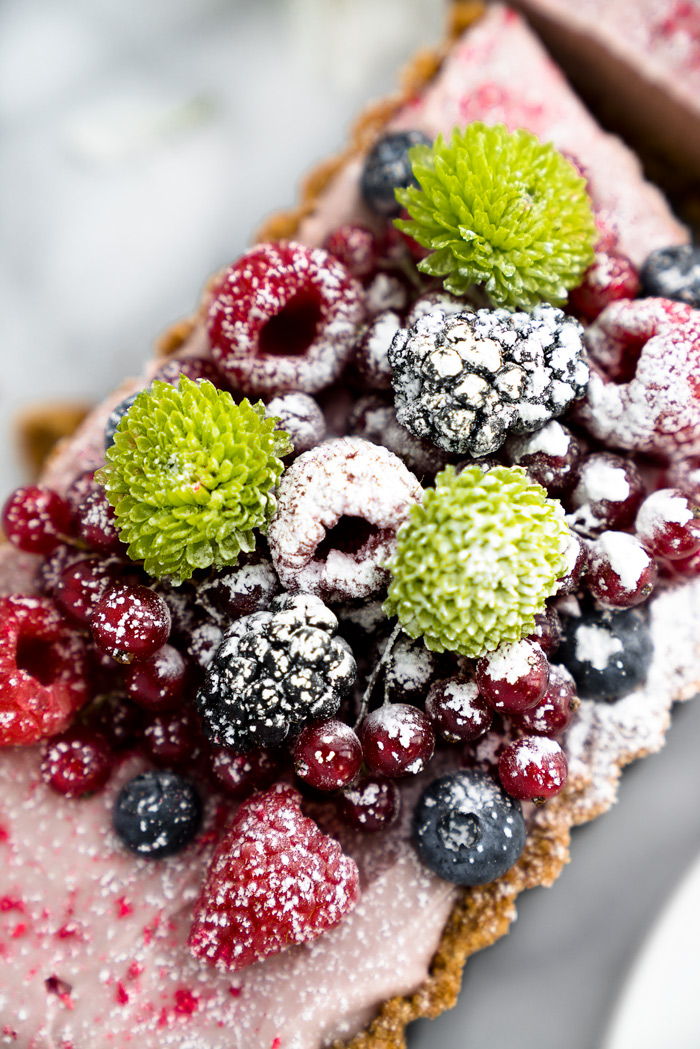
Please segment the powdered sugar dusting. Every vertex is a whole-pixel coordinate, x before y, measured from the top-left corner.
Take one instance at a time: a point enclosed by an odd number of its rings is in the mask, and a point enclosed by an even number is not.
[[[539,663],[541,649],[532,642],[524,639],[516,642],[500,645],[498,649],[484,657],[487,665],[488,676],[494,681],[505,681],[510,684],[514,684],[521,679],[528,676]]]
[[[640,578],[649,565],[649,557],[637,538],[626,533],[613,531],[607,531],[602,533],[598,539],[593,545],[594,551],[607,560],[614,573],[618,576],[623,587],[627,590],[633,591],[637,588]]]

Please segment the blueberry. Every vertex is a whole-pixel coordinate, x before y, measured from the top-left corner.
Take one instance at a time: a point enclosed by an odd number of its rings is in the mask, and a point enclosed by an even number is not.
[[[525,846],[526,830],[520,803],[506,794],[490,775],[472,770],[461,770],[440,777],[430,784],[419,799],[413,818],[413,834],[417,850],[425,865],[445,880],[461,885],[476,885],[487,884],[502,875],[516,863]]]
[[[115,407],[110,415],[105,428],[105,451],[112,447],[117,429],[122,419],[134,403],[137,397],[141,391],[138,392],[126,398]]]
[[[144,858],[153,859],[169,856],[181,850],[194,838],[201,821],[201,804],[198,794],[190,781],[171,771],[153,770],[141,773],[126,783],[118,796],[113,815],[114,828],[122,843],[131,851]]]
[[[382,136],[374,145],[367,156],[361,178],[361,193],[366,204],[373,212],[389,217],[398,215],[401,209],[395,198],[394,189],[416,184],[408,154],[409,149],[416,145],[431,145],[431,140],[420,131],[403,131]]]
[[[566,625],[564,639],[557,655],[574,677],[579,695],[585,698],[612,700],[629,693],[645,681],[653,654],[653,642],[640,612],[635,609],[622,611],[594,611],[586,613],[579,618],[571,617]]]
[[[643,265],[640,275],[643,296],[658,296],[686,303],[696,308],[700,308],[700,246],[684,245],[678,245],[656,250],[650,254]]]

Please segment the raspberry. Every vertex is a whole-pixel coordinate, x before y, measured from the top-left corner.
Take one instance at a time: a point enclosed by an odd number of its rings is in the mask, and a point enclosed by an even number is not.
[[[338,924],[359,898],[359,875],[355,862],[343,854],[337,842],[322,834],[314,822],[300,813],[301,796],[289,786],[282,785],[255,796],[240,807],[232,825],[217,847],[196,908],[188,946],[196,957],[223,970],[237,971],[295,944],[311,941]]]
[[[314,393],[337,379],[352,353],[364,311],[361,287],[340,262],[324,250],[289,242],[258,244],[228,268],[215,287],[209,308],[207,325],[214,361],[227,378],[245,394],[271,395],[292,391]]]
[[[269,528],[268,539],[274,564],[283,586],[316,594],[325,599],[340,601],[368,596],[387,582],[389,576],[384,564],[393,551],[398,528],[406,521],[410,507],[421,498],[421,486],[396,455],[361,438],[342,438],[330,440],[295,460],[282,476],[278,491],[278,506]]]
[[[67,729],[75,712],[84,704],[88,697],[86,648],[81,638],[69,629],[51,601],[47,599],[14,596],[0,598],[0,745],[30,744]]]
[[[331,233],[324,242],[323,247],[332,255],[339,260],[354,277],[360,278],[369,276],[376,268],[380,253],[380,246],[377,238],[373,232],[362,226],[349,224],[343,224]]]
[[[630,259],[614,250],[601,251],[597,250],[594,262],[584,275],[582,283],[569,294],[569,303],[574,313],[587,322],[594,321],[608,304],[619,299],[634,299],[639,290],[639,277],[636,269]]]

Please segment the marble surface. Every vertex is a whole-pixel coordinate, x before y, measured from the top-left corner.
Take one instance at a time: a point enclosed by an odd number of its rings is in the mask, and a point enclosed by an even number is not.
[[[0,119],[4,145],[0,179],[0,423],[5,454],[0,458],[0,496],[24,478],[24,467],[13,452],[12,419],[17,409],[46,398],[98,398],[126,374],[137,370],[156,333],[194,304],[204,276],[239,254],[265,212],[292,203],[298,178],[309,165],[343,143],[351,118],[369,97],[391,89],[395,67],[419,45],[437,38],[443,12],[439,0],[157,0],[145,4],[130,0],[6,0],[0,11]],[[590,1049],[599,1046],[609,1013],[634,954],[658,909],[700,847],[699,794],[700,703],[679,710],[665,750],[626,772],[621,803],[608,815],[573,835],[572,861],[553,888],[526,893],[510,936],[468,963],[460,1005],[434,1023],[417,1023],[408,1037],[411,1049]]]

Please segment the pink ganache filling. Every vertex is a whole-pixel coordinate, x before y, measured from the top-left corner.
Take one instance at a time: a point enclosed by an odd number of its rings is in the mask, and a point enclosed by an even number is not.
[[[231,977],[204,967],[188,954],[185,944],[192,911],[213,846],[216,812],[210,812],[203,834],[181,855],[154,863],[135,859],[120,848],[110,828],[115,792],[140,768],[137,759],[128,759],[102,794],[71,803],[53,793],[41,782],[37,749],[7,751],[0,764],[0,1030],[11,1043],[31,1049],[96,1049],[134,1044],[141,1049],[195,1049],[317,1049],[364,1027],[387,997],[413,992],[424,980],[459,890],[431,874],[417,859],[407,833],[413,787],[406,791],[404,822],[378,838],[351,836],[343,845],[361,867],[362,895],[357,907],[340,926],[313,943],[290,949]],[[588,175],[596,210],[618,230],[620,249],[638,263],[654,248],[686,240],[686,231],[673,219],[660,193],[642,179],[637,161],[620,142],[600,131],[519,17],[497,5],[455,46],[432,85],[396,116],[391,126],[418,128],[433,134],[476,119],[527,127],[576,157]],[[582,814],[610,803],[615,795],[614,761],[624,753],[660,747],[671,699],[691,695],[700,673],[700,656],[691,632],[700,615],[700,583],[658,597],[650,606],[656,654],[647,686],[614,705],[585,703],[567,741],[572,776],[590,783]],[[62,493],[79,473],[102,463],[104,423],[117,402],[149,381],[157,365],[150,364],[142,378],[125,384],[93,412],[76,436],[53,457],[42,480]],[[318,245],[340,222],[366,218],[357,190],[360,160],[347,165],[302,225],[297,238]],[[37,559],[4,546],[0,551],[0,592],[31,591]],[[209,352],[203,331],[198,329],[180,353],[203,357]]]

